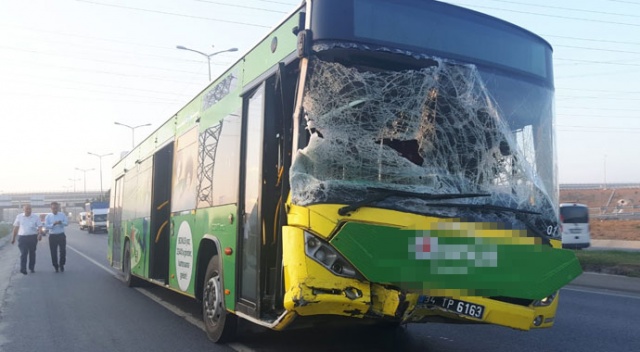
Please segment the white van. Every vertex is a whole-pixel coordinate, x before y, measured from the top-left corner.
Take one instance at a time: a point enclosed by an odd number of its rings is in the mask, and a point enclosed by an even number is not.
[[[107,225],[107,219],[109,208],[97,208],[87,213],[87,224],[86,224],[89,233],[106,232],[108,228]]]
[[[577,249],[588,248],[590,244],[589,210],[586,204],[572,203],[560,203],[560,218],[562,242],[563,248],[568,248]]]
[[[78,215],[78,221],[80,229],[83,230],[87,229],[87,213],[85,212],[79,212]]]

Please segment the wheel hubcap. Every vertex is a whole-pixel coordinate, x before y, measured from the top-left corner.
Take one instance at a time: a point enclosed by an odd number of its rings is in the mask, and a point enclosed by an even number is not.
[[[222,303],[220,295],[221,288],[220,287],[220,283],[217,275],[208,280],[204,293],[204,300],[203,298],[205,315],[210,323],[214,325],[217,324],[220,318]]]

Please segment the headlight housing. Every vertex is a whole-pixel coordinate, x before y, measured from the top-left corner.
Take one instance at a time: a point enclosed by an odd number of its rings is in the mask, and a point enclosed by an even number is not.
[[[306,231],[305,232],[305,252],[306,256],[317,262],[337,276],[362,280],[365,278],[338,252],[330,245],[316,236]]]
[[[545,307],[551,305],[556,298],[558,294],[558,290],[552,294],[544,298],[539,300],[535,300],[532,304],[533,306],[540,307]]]

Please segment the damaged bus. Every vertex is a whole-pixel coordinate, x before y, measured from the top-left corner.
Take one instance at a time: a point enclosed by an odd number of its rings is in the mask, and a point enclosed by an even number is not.
[[[435,1],[399,0],[307,0],[219,77],[113,167],[108,258],[112,266],[122,271],[128,286],[150,282],[195,298],[202,306],[204,326],[210,339],[219,342],[233,339],[238,318],[276,330],[342,321],[393,326],[409,323],[444,322],[486,323],[523,330],[551,327],[555,320],[559,289],[582,272],[574,253],[562,249],[559,232],[557,171],[555,161],[552,49],[543,39],[519,27],[481,13]]]

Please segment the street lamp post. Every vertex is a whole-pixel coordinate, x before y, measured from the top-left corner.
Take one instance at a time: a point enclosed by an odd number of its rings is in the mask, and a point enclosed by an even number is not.
[[[604,169],[603,167],[604,173],[604,184],[603,186],[605,190],[607,189],[607,185],[606,170],[607,172],[606,167],[607,169],[606,163],[607,159],[607,155],[605,153],[604,158]]]
[[[126,124],[118,122],[114,122],[114,124],[126,127],[130,129],[131,129],[131,139],[132,137],[131,144],[131,149],[132,151],[135,145],[134,133],[135,129],[140,127],[151,126],[151,124],[150,123],[134,126],[130,126]]]
[[[97,154],[90,152],[87,153],[90,155],[92,155],[98,157],[100,160],[100,198],[102,202],[104,199],[103,191],[103,187],[102,174],[103,176],[102,169],[102,157],[111,155],[114,153],[101,154]]]
[[[86,183],[86,173],[87,171],[91,171],[96,170],[93,168],[89,169],[85,169],[77,168],[78,167],[74,168],[79,171],[83,172],[84,176],[84,192],[85,200],[87,200]]]
[[[73,182],[73,191],[75,194],[76,190],[76,181],[80,180],[79,179],[73,178],[69,178],[68,180]]]
[[[206,57],[208,61],[209,82],[210,80],[211,82],[211,57],[212,57],[218,54],[226,52],[235,52],[239,50],[236,48],[232,48],[220,51],[215,52],[210,54],[207,54],[203,52],[185,47],[180,45],[179,45],[175,47],[178,49],[185,50],[195,52]]]

